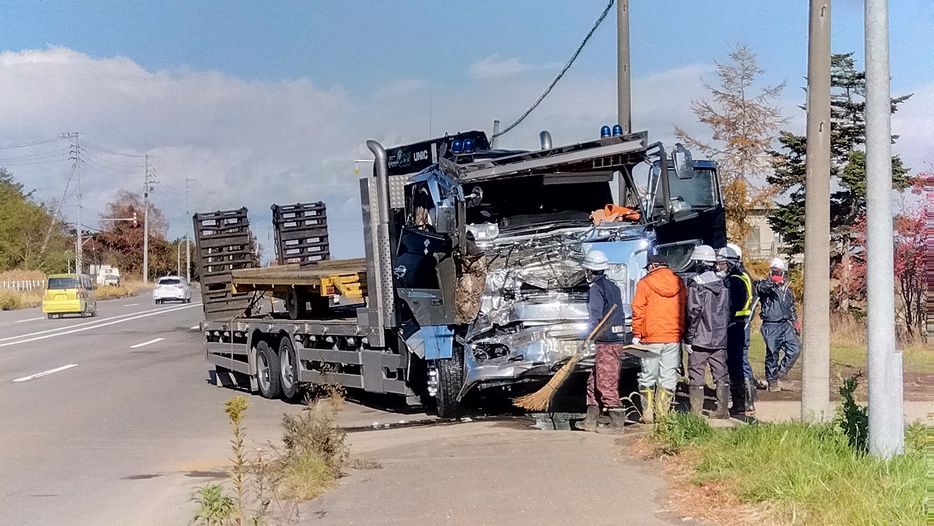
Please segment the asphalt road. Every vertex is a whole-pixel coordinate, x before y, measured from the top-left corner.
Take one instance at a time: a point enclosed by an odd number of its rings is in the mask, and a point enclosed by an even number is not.
[[[198,323],[203,317],[198,296],[189,304],[154,305],[149,295],[127,299],[100,301],[98,317],[48,320],[36,309],[0,313],[0,505],[2,525],[73,524],[186,524],[192,516],[189,496],[195,487],[214,480],[208,471],[226,463],[228,434],[222,402],[237,393],[209,385]],[[278,401],[252,397],[251,420],[258,430],[269,429],[273,434],[256,438],[274,438],[281,412],[293,407]]]
[[[190,496],[196,487],[225,479],[230,435],[222,404],[237,392],[210,384],[198,324],[203,316],[197,295],[191,304],[154,305],[149,295],[129,299],[101,301],[97,318],[45,319],[37,309],[0,313],[0,525],[144,525],[187,524],[194,514]],[[477,421],[447,426],[350,433],[354,455],[374,459],[384,467],[375,471],[352,471],[326,496],[301,506],[301,524],[515,524],[616,523],[623,509],[641,524],[667,524],[654,516],[660,505],[653,504],[665,482],[641,462],[621,456],[613,437],[579,433],[537,431],[522,423]],[[253,448],[281,438],[281,414],[300,412],[300,406],[250,395],[246,424],[249,445]],[[418,412],[402,414],[348,402],[340,416],[341,425],[357,428],[433,418]]]

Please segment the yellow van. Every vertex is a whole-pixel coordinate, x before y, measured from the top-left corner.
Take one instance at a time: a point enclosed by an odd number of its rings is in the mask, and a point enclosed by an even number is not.
[[[49,320],[67,313],[78,313],[81,317],[97,315],[97,302],[93,283],[89,276],[84,274],[59,274],[49,276],[47,286],[42,303],[42,312],[46,314]]]

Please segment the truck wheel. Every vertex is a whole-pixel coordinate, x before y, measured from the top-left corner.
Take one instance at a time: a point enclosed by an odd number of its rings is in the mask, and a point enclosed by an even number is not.
[[[436,364],[438,373],[438,391],[436,397],[437,414],[443,418],[457,418],[462,410],[457,398],[464,383],[464,362],[463,349],[459,345],[455,345],[452,352],[452,358],[437,360]]]
[[[278,355],[280,366],[279,370],[280,374],[279,378],[281,387],[282,397],[287,400],[293,399],[297,396],[299,391],[298,380],[298,364],[296,358],[296,353],[290,337],[286,336],[280,342]]]
[[[257,370],[258,384],[260,393],[263,397],[271,399],[279,396],[280,391],[279,368],[279,364],[277,355],[269,346],[267,342],[262,341],[256,344]]]
[[[306,313],[306,299],[304,294],[293,287],[288,289],[285,302],[285,308],[290,319],[295,320],[304,318]]]

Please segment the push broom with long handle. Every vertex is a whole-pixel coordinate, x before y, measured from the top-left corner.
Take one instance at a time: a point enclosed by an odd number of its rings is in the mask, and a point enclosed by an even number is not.
[[[552,377],[545,385],[536,392],[517,398],[513,403],[517,406],[527,410],[538,411],[545,409],[550,403],[559,387],[564,383],[584,354],[583,350],[588,346],[596,334],[601,330],[617,307],[615,303],[597,324],[571,357]]]

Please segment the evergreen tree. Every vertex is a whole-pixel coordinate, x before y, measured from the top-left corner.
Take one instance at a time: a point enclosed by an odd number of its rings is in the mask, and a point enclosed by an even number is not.
[[[831,169],[832,187],[839,187],[831,196],[831,231],[835,242],[850,234],[849,228],[865,211],[865,152],[861,149],[865,142],[865,73],[857,70],[851,53],[832,55],[831,66]],[[803,238],[804,222],[803,209],[806,150],[806,137],[783,130],[778,138],[783,152],[772,152],[772,172],[767,179],[768,183],[778,188],[782,195],[789,199],[789,203],[778,206],[769,219],[772,229],[783,235],[790,256],[799,255],[803,252]],[[908,186],[907,170],[896,155],[893,159],[893,186],[899,190]],[[893,114],[899,105],[912,95],[892,98]]]
[[[833,190],[830,201],[831,223],[831,263],[844,290],[839,291],[837,304],[843,310],[849,310],[853,295],[847,284],[851,283],[852,258],[861,258],[860,230],[866,209],[865,160],[865,73],[856,69],[852,53],[831,55],[831,186]],[[806,144],[806,137],[783,131],[780,135],[781,152],[772,151],[772,172],[767,178],[767,182],[777,188],[787,202],[776,206],[768,219],[772,229],[781,235],[787,247],[785,252],[792,257],[803,254]],[[896,155],[892,160],[893,187],[904,190],[909,184],[908,171]],[[903,102],[909,98],[910,94],[892,99],[892,113]]]

